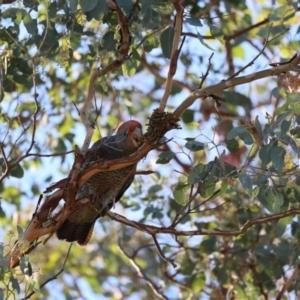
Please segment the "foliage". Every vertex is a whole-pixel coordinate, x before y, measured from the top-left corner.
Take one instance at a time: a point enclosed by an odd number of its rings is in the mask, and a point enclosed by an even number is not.
[[[179,1],[148,0],[30,1],[21,2],[2,1],[0,30],[1,82],[0,108],[1,234],[3,242],[0,246],[1,271],[0,276],[0,299],[24,298],[41,299],[94,299],[100,295],[105,299],[279,299],[289,296],[300,299],[299,263],[300,213],[300,171],[298,163],[300,152],[299,69],[276,76],[271,72],[263,79],[256,81],[255,72],[290,62],[298,46],[297,40],[299,32],[298,2],[280,0],[267,2],[239,1],[183,1],[182,32],[177,31]],[[153,110],[160,106],[167,90],[166,111],[173,112],[196,91],[226,81],[226,90],[211,93],[187,106],[180,117],[181,130],[170,131],[157,147],[140,161],[134,183],[113,211],[127,218],[112,214],[99,220],[91,243],[84,248],[74,245],[70,251],[67,243],[56,239],[55,235],[44,245],[40,243],[32,253],[21,257],[18,268],[10,268],[5,256],[13,247],[16,240],[21,240],[35,210],[40,194],[53,183],[67,176],[74,160],[75,145],[82,146],[86,134],[80,113],[87,98],[93,70],[107,70],[92,87],[92,107],[88,116],[90,124],[95,127],[93,142],[113,132],[120,122],[133,118],[143,123],[145,132]],[[231,84],[237,77],[252,73],[249,84]],[[130,45],[125,44],[124,27],[130,34]],[[178,53],[174,49],[178,35],[180,40]],[[33,246],[25,243],[21,246],[24,252]],[[129,53],[123,53],[128,45]]]

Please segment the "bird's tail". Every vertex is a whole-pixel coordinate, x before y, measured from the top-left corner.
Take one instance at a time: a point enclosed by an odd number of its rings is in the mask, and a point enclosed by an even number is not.
[[[88,244],[92,236],[94,226],[96,219],[97,221],[98,215],[96,211],[90,208],[85,211],[85,209],[76,211],[66,220],[64,222],[60,228],[56,232],[58,239],[63,240],[70,242],[74,242],[76,241],[79,245],[84,246]]]

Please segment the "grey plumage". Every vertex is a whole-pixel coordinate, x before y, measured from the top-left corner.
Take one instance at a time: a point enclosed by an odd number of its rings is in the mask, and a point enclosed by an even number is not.
[[[90,240],[95,222],[100,216],[104,216],[107,210],[111,209],[114,203],[118,201],[133,181],[136,169],[136,164],[125,168],[107,172],[101,172],[97,173],[93,176],[80,188],[76,194],[76,200],[82,199],[87,197],[92,200],[92,206],[84,207],[72,213],[57,231],[57,238],[64,239],[70,242],[76,241],[81,245],[86,245]],[[116,135],[103,138],[96,142],[91,148],[91,153],[82,164],[81,170],[85,169],[95,162],[101,160],[110,160],[127,157],[135,152],[142,141],[142,137],[141,124],[136,121],[129,121],[124,123],[120,126]]]

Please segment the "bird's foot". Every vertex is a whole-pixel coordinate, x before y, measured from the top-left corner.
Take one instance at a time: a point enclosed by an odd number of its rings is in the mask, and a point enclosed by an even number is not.
[[[105,215],[108,210],[110,210],[111,207],[109,201],[105,200],[102,202],[102,206],[100,211],[100,215],[103,216]]]

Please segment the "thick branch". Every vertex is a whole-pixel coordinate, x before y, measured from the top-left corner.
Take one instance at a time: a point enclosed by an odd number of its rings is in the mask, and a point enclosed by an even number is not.
[[[175,236],[193,236],[198,235],[221,236],[238,236],[245,233],[252,227],[261,224],[268,223],[272,221],[279,220],[286,217],[298,215],[300,214],[300,209],[292,209],[287,211],[271,215],[248,221],[239,229],[236,230],[226,231],[218,229],[212,230],[193,230],[185,231],[177,230],[173,227],[159,227],[151,225],[145,225],[128,219],[118,214],[109,211],[106,213],[111,219],[132,227],[140,231],[148,233],[152,236],[158,234],[171,234]]]
[[[59,189],[46,198],[24,233],[23,240],[18,242],[7,257],[7,264],[12,267],[16,266],[19,262],[19,257],[24,255],[23,245],[28,243],[31,247],[29,252],[33,250],[32,244],[37,238],[48,234],[52,235],[73,212],[87,206],[91,206],[90,199],[86,198],[75,201],[75,196],[78,189],[83,185],[95,174],[101,172],[106,172],[120,169],[135,164],[149,152],[154,147],[156,147],[159,140],[167,132],[172,129],[179,129],[178,120],[172,113],[160,112],[157,108],[149,119],[148,129],[144,136],[144,143],[140,149],[134,154],[126,158],[108,161],[100,161],[79,174],[80,167],[85,157],[79,150],[75,151],[75,160],[68,177],[55,184],[54,187]],[[65,199],[65,206],[59,210],[57,214],[53,214],[61,199]],[[46,192],[51,192],[54,188],[50,186]]]
[[[224,80],[217,84],[206,87],[205,88],[196,90],[188,97],[175,109],[174,114],[178,117],[199,98],[207,97],[213,94],[221,92],[231,87],[251,82],[260,79],[264,78],[278,75],[285,72],[292,71],[300,73],[300,67],[298,66],[300,63],[300,55],[296,55],[293,60],[286,64],[281,64],[269,69],[257,72],[244,76],[233,78],[229,80]]]
[[[175,23],[174,32],[175,32],[173,42],[171,54],[171,57],[169,70],[166,83],[164,94],[160,103],[159,109],[160,111],[164,111],[167,102],[170,94],[171,93],[173,77],[175,75],[177,67],[177,63],[180,51],[180,40],[182,29],[183,17],[183,13],[184,11],[182,6],[181,5],[179,0],[174,0],[173,5],[176,11]]]

